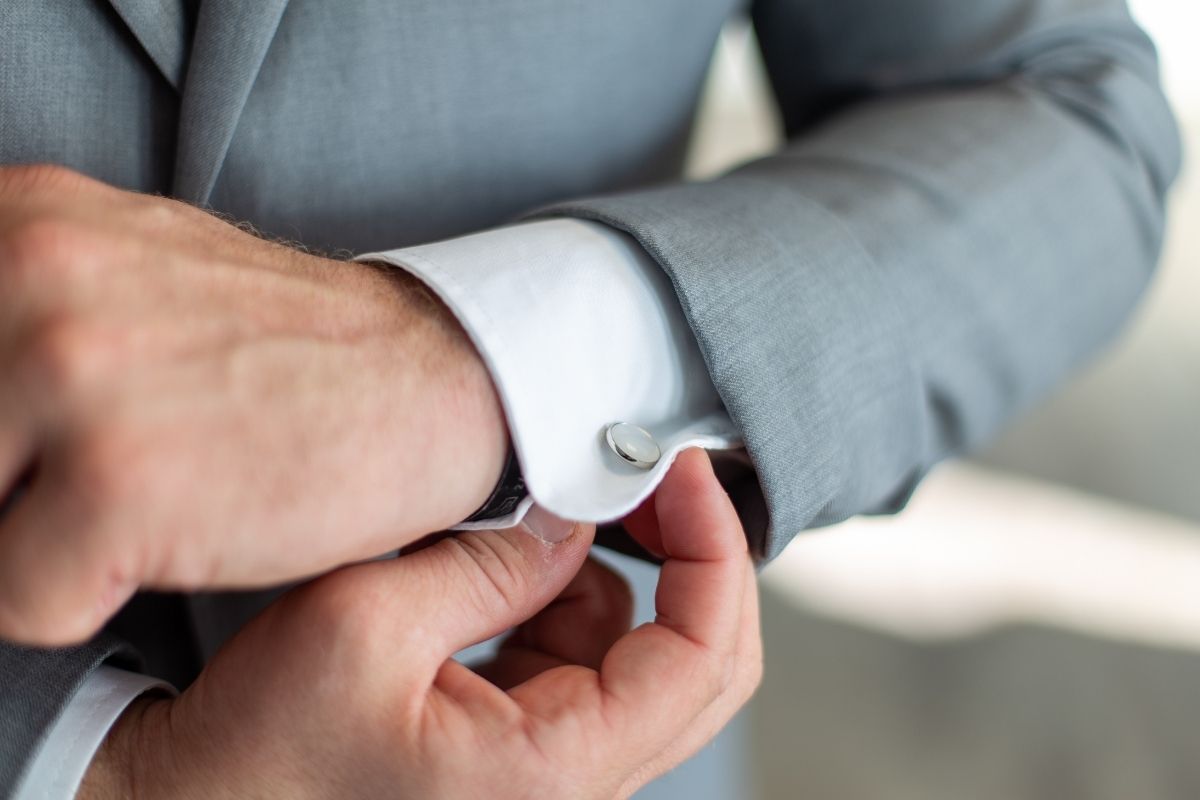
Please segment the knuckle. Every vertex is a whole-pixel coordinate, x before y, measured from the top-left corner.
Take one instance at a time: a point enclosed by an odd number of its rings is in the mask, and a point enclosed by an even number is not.
[[[177,199],[154,195],[132,195],[130,199],[135,203],[137,212],[144,223],[153,228],[169,229],[184,224],[205,224],[212,216],[198,208]]]
[[[736,659],[731,656],[717,664],[713,671],[713,678],[716,689],[716,696],[726,695],[736,686],[739,673],[739,665]]]
[[[700,675],[697,684],[703,687],[704,696],[712,700],[728,695],[736,684],[740,666],[733,652],[721,650],[710,647],[704,647],[701,659]]]
[[[729,690],[734,697],[739,707],[750,701],[761,685],[764,677],[764,657],[760,635],[756,635],[749,644],[738,648],[733,657],[733,679]]]
[[[137,213],[140,223],[152,230],[169,229],[179,223],[184,217],[182,212],[183,204],[157,197],[138,198]]]
[[[114,531],[85,518],[71,518],[70,524],[60,525],[51,530],[28,530],[24,535],[43,535],[52,533],[61,540],[59,546],[70,551],[72,564],[66,571],[30,558],[10,565],[10,569],[20,571],[20,576],[6,578],[0,600],[0,629],[6,636],[30,644],[52,647],[75,644],[83,641],[96,632],[110,614],[114,613],[132,592],[136,577],[136,557],[131,549],[113,535]]]
[[[104,512],[131,499],[148,488],[149,472],[146,468],[146,456],[134,438],[113,426],[81,434],[68,457],[68,481],[74,494],[85,507],[85,517],[98,518]]]
[[[157,529],[167,528],[176,530],[177,534],[169,538],[152,536],[154,528],[146,524],[145,514],[122,514],[117,510],[136,511],[137,507],[131,491],[136,482],[130,481],[109,489],[109,500],[114,516],[121,516],[123,533],[128,544],[144,550],[141,573],[153,584],[188,591],[201,591],[212,588],[222,574],[224,550],[212,547],[211,538],[204,535],[203,522],[194,527],[190,520],[156,516]],[[146,488],[144,483],[138,482],[143,494]]]
[[[40,212],[14,225],[5,232],[2,242],[4,262],[8,270],[27,280],[47,280],[74,265],[81,254],[88,252],[88,234],[78,223],[51,212]]]
[[[34,325],[24,348],[27,367],[53,389],[72,389],[85,384],[104,369],[107,361],[108,344],[102,331],[89,321],[75,314],[57,314],[49,317]]]

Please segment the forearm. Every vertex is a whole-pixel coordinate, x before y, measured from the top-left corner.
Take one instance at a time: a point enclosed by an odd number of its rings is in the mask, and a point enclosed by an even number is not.
[[[852,27],[848,49],[826,52],[830,95],[842,93],[840,106],[827,108],[820,125],[798,113],[792,140],[783,151],[710,183],[684,184],[559,205],[545,212],[599,219],[633,234],[672,276],[718,388],[759,470],[773,521],[765,553],[773,556],[797,531],[861,513],[897,510],[936,460],[981,442],[1099,348],[1127,316],[1152,271],[1161,237],[1163,193],[1179,166],[1174,126],[1155,77],[1153,48],[1132,23],[1112,14],[1060,10],[1033,18],[1030,31],[1013,33],[998,14],[993,30],[921,48],[920,36],[898,43],[884,23]],[[885,13],[885,4],[864,2],[858,10]],[[777,41],[777,56],[801,64]],[[978,55],[963,42],[988,42]],[[807,103],[805,97],[781,95],[781,102]],[[843,101],[855,89],[864,96],[851,105]]]

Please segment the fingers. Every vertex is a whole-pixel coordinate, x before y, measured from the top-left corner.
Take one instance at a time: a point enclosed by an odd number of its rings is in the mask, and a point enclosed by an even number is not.
[[[743,595],[742,613],[734,656],[734,673],[728,689],[707,706],[678,737],[671,740],[666,747],[652,758],[639,770],[628,778],[617,797],[629,797],[648,782],[667,773],[695,754],[721,731],[751,698],[761,682],[763,667],[763,657],[758,592],[752,564],[747,562],[747,588]]]
[[[655,496],[651,495],[621,521],[626,532],[648,552],[660,560],[665,558],[665,553],[662,548],[661,535],[659,529],[655,506]]]
[[[0,637],[30,645],[55,646],[79,642],[94,634],[136,589],[131,548],[111,547],[112,542],[97,528],[89,524],[78,493],[62,491],[63,480],[51,464],[44,464],[34,480],[0,521]]]
[[[559,522],[569,536],[557,543],[549,543],[533,534],[525,524],[498,531],[466,531],[445,539],[425,549],[396,560],[365,565],[369,572],[355,579],[375,582],[364,590],[381,598],[385,608],[394,609],[399,633],[411,639],[410,627],[419,625],[427,645],[416,655],[431,674],[453,653],[498,634],[529,619],[561,593],[582,566],[594,535],[594,526]],[[545,520],[548,512],[538,509],[529,511]]]
[[[35,458],[39,424],[33,401],[14,378],[12,369],[7,368],[9,360],[0,353],[0,523],[15,504],[18,490],[23,490],[22,483],[27,481],[29,466]],[[0,350],[7,345],[0,330]]]
[[[512,697],[536,719],[563,719],[586,713],[588,702],[593,704],[592,723],[608,728],[602,736],[616,751],[592,752],[597,764],[604,766],[642,764],[688,730],[702,712],[730,689],[736,675],[736,655],[747,592],[755,592],[743,530],[729,500],[714,475],[705,452],[694,449],[681,453],[655,494],[655,509],[662,549],[667,559],[662,567],[656,599],[657,621],[640,627],[618,641],[605,657],[598,677],[575,668],[548,671],[511,690]],[[541,734],[552,741],[554,732]]]
[[[662,567],[656,599],[656,627],[647,636],[659,637],[666,631],[674,634],[678,645],[690,644],[698,651],[727,652],[733,644],[744,581],[743,568],[747,555],[745,537],[731,502],[715,478],[707,455],[699,448],[683,452],[656,492],[655,505],[661,548],[667,560]]]
[[[13,403],[8,403],[8,398],[0,395],[0,522],[4,517],[6,507],[5,500],[17,501],[7,496],[18,489],[26,470],[34,457],[34,433],[27,414],[21,414],[15,409],[10,408]],[[0,384],[0,393],[8,392],[8,387]]]
[[[477,672],[502,689],[511,688],[548,669],[566,664],[575,664],[598,670],[608,650],[631,629],[633,598],[628,584],[621,576],[600,562],[589,558],[571,582],[551,604],[527,622],[522,624],[504,641],[495,659],[476,668]]]
[[[614,647],[604,663],[600,678],[611,719],[628,720],[629,734],[643,748],[661,749],[728,688],[731,678],[747,577],[748,554],[744,534],[731,502],[716,479],[706,453],[695,448],[682,453],[656,492],[655,507],[665,558],[656,595],[656,622],[638,628]]]
[[[7,428],[3,420],[0,420],[0,525],[27,489],[31,479],[32,471],[29,466],[34,456],[34,449],[30,438]]]

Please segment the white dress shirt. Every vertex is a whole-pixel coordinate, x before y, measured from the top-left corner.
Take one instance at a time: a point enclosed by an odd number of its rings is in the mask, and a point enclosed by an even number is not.
[[[94,756],[114,723],[133,700],[148,691],[157,690],[174,694],[174,689],[162,680],[104,665],[95,670],[85,681],[52,726],[35,759],[18,788],[13,800],[57,800],[74,797]]]
[[[489,368],[498,391],[532,500],[563,519],[603,523],[626,515],[653,491],[678,451],[688,447],[726,448],[740,446],[740,438],[724,409],[665,272],[629,236],[599,223],[569,219],[556,219],[506,227],[428,245],[360,256],[400,267],[422,279],[454,312]],[[638,468],[618,457],[605,442],[605,427],[619,421],[641,426],[657,440],[662,456],[650,470]],[[529,502],[507,519],[462,524],[456,528],[497,528],[516,524]]]
[[[453,529],[502,528],[516,525],[534,501],[561,518],[602,523],[625,516],[653,492],[678,452],[692,445],[715,449],[741,447],[741,438],[725,411],[666,273],[628,235],[596,222],[558,218],[509,226],[432,244],[359,256],[359,260],[382,261],[415,274],[452,310],[488,366],[500,397],[530,496],[506,517],[457,525]],[[90,675],[50,731],[17,793],[19,800],[73,798],[93,756],[110,727],[133,699],[150,689],[167,686],[156,679],[105,666]],[[622,460],[606,443],[604,431],[611,422],[629,422],[650,432],[662,453],[653,467],[641,468]]]

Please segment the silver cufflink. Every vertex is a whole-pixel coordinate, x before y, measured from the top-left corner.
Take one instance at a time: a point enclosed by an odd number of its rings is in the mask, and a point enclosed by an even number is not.
[[[643,428],[624,422],[615,422],[608,425],[605,431],[605,439],[610,449],[623,460],[642,469],[649,469],[655,465],[661,456],[660,448],[651,434]]]

